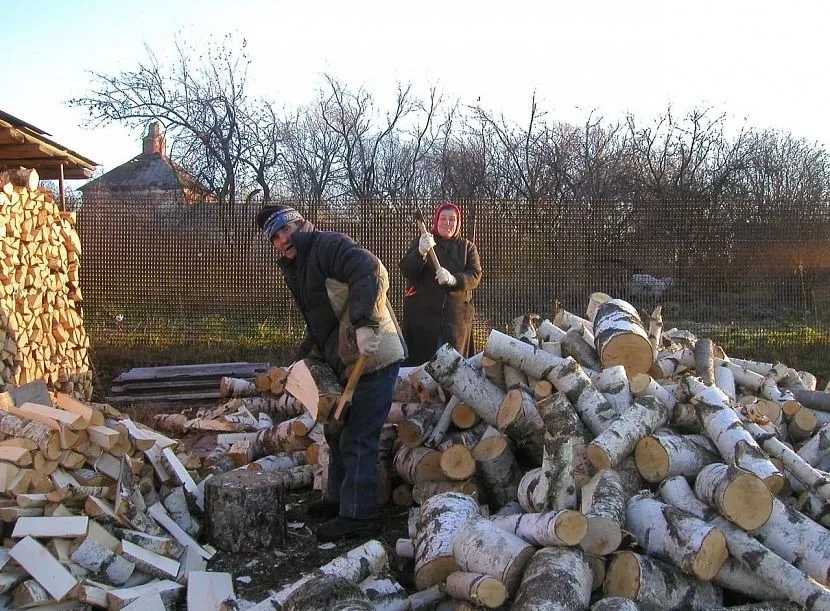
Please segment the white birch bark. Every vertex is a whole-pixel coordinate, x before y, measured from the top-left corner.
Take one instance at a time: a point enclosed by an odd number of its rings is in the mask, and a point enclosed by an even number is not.
[[[633,404],[633,399],[628,378],[626,374],[625,366],[617,365],[604,369],[591,379],[599,391],[600,391],[619,414],[623,413]]]
[[[593,576],[590,566],[583,553],[576,549],[552,547],[546,547],[536,552],[527,565],[511,609],[515,611],[583,611],[588,609],[592,592]]]
[[[490,520],[483,517],[474,517],[463,524],[454,539],[453,546],[453,555],[460,568],[465,571],[490,575],[496,578],[504,584],[510,596],[515,593],[526,565],[535,552],[534,547],[517,536],[499,527]]]
[[[460,493],[450,492],[433,496],[424,502],[419,515],[415,540],[415,565],[414,570],[416,587],[421,590],[443,582],[449,574],[460,569],[453,554],[453,542],[461,527],[467,520],[480,514],[478,503],[471,497]]]
[[[668,562],[687,574],[691,575],[702,581],[711,581],[717,573],[728,556],[725,538],[720,530],[700,519],[686,512],[643,495],[636,495],[627,502],[625,527],[632,533],[649,556]]]
[[[758,476],[735,466],[716,462],[703,468],[695,480],[695,493],[701,500],[717,509],[725,517],[745,530],[751,531],[761,527],[769,518],[772,512],[772,495]]]
[[[668,419],[669,409],[664,402],[654,396],[641,396],[635,401],[633,406],[614,421],[587,446],[586,451],[588,458],[596,469],[605,469],[616,465],[632,453],[640,439],[664,425]]]
[[[580,544],[581,548],[590,554],[605,555],[610,553],[618,548],[622,540],[622,529],[625,519],[626,493],[618,474],[612,470],[604,470],[597,473],[581,490],[581,510],[588,520],[587,532]]]
[[[493,523],[519,537],[528,543],[538,547],[579,545],[587,532],[588,524],[587,518],[581,513],[571,510],[560,510],[541,513],[535,512],[492,516]]]
[[[785,597],[813,611],[830,611],[830,591],[807,576],[804,572],[779,556],[753,538],[744,531],[719,515],[695,496],[686,480],[678,475],[667,479],[660,485],[660,492],[665,501],[715,525],[725,534],[730,555],[744,563],[757,578],[780,592]]]

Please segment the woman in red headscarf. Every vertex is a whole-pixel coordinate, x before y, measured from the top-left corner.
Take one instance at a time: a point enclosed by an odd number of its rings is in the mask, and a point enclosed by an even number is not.
[[[448,342],[465,357],[471,356],[474,350],[472,332],[475,309],[472,303],[473,291],[479,284],[482,276],[482,269],[477,248],[472,242],[460,236],[461,214],[459,207],[449,201],[437,206],[431,230],[415,239],[400,263],[400,268],[406,279],[406,294],[404,302],[403,335],[409,350],[408,365],[418,365],[430,360],[439,346]],[[428,251],[433,248],[441,267],[436,271],[429,260]]]

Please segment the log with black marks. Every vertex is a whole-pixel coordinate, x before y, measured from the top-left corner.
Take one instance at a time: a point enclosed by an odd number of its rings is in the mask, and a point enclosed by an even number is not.
[[[568,548],[546,547],[536,552],[527,564],[512,606],[512,611],[527,611],[543,609],[547,611],[578,611],[587,610],[590,602],[593,582],[593,575],[590,565],[585,556],[580,550]]]

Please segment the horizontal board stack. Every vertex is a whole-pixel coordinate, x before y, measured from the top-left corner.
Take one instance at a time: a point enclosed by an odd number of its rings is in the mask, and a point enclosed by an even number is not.
[[[89,353],[89,340],[85,331],[80,305],[82,297],[79,281],[81,246],[75,227],[75,212],[61,212],[54,200],[50,190],[38,187],[39,178],[36,171],[20,169],[0,171],[0,298],[0,383],[7,385],[22,385],[35,380],[43,380],[54,390],[83,399],[90,398],[92,389],[92,374]]]
[[[0,549],[0,608],[65,604],[53,608],[158,609],[171,608],[186,597],[189,609],[220,608],[226,599],[235,599],[230,574],[206,572],[206,562],[216,551],[198,542],[202,531],[205,480],[188,468],[190,457],[180,451],[180,442],[132,420],[108,404],[84,402],[62,393],[50,393],[43,382],[35,382],[0,394],[0,517],[6,534],[5,547]]]
[[[482,353],[467,360],[446,344],[425,367],[403,370],[381,445],[401,482],[391,494],[395,502],[410,506],[410,537],[398,541],[396,555],[410,560],[418,593],[407,593],[393,584],[383,591],[402,608],[414,608],[424,599],[441,608],[570,609],[607,608],[714,609],[732,600],[785,601],[811,609],[830,609],[830,393],[816,390],[816,376],[775,363],[761,363],[732,358],[710,340],[679,329],[664,330],[660,309],[643,316],[628,304],[607,296],[583,318],[560,309],[553,322],[530,315],[515,319],[513,336],[493,330]],[[326,581],[309,575],[260,603],[258,610],[291,599],[307,588],[326,589]],[[360,573],[353,580],[358,586],[368,577]]]
[[[233,377],[253,382],[255,377],[269,369],[269,363],[231,362],[233,363],[216,363],[134,368],[120,374],[114,379],[105,400],[114,405],[138,402],[153,402],[157,403],[191,401],[202,401],[221,398],[220,382],[223,377]]]

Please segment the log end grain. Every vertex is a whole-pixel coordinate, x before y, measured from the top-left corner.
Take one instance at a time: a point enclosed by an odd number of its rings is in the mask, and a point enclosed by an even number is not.
[[[587,533],[588,527],[588,520],[586,516],[578,511],[570,510],[566,510],[560,515],[556,521],[554,529],[555,535],[567,545],[578,545],[584,538]]]
[[[609,469],[613,466],[610,458],[602,448],[598,445],[592,443],[586,446],[586,454],[590,462],[596,469],[598,471],[605,469]]]
[[[637,601],[639,594],[641,577],[639,564],[634,554],[626,551],[614,555],[608,567],[604,585],[604,595],[614,597],[622,597]]]
[[[653,349],[648,339],[640,335],[626,333],[617,336],[609,340],[602,348],[600,359],[604,369],[618,365],[624,365],[629,379],[640,373],[646,373],[650,370],[653,363]]]
[[[637,468],[640,473],[645,480],[652,483],[657,483],[662,481],[666,478],[669,467],[669,457],[664,447],[653,436],[647,436],[640,440],[635,447],[634,457]]]
[[[731,481],[724,492],[722,504],[725,517],[745,530],[751,531],[761,527],[768,521],[772,513],[773,505],[773,498],[764,481],[752,473],[740,473]]]
[[[719,529],[713,529],[705,536],[701,546],[692,564],[692,573],[699,579],[703,581],[711,581],[715,576],[729,555],[724,534]]]

